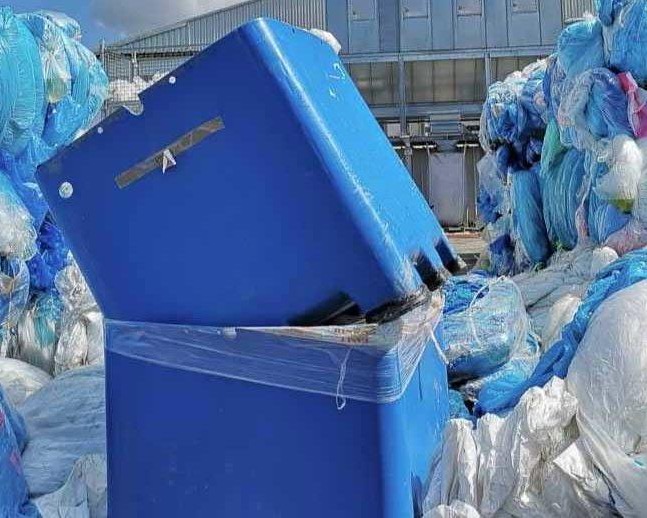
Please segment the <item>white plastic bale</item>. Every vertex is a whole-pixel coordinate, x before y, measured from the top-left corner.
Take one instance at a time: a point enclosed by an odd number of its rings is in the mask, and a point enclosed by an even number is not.
[[[643,154],[637,142],[629,136],[619,135],[612,139],[606,148],[601,152],[597,160],[606,162],[608,166],[608,172],[598,180],[595,189],[600,197],[624,210],[632,208],[637,196],[640,179],[645,166]]]
[[[13,405],[17,406],[21,404],[30,396],[52,380],[51,376],[46,372],[25,362],[9,358],[0,358],[0,384],[5,394]]]
[[[569,390],[579,399],[578,423],[582,436],[582,443],[596,465],[610,482],[616,501],[620,502],[621,512],[627,516],[638,516],[647,506],[647,401],[647,320],[644,315],[647,304],[647,281],[642,281],[611,296],[600,306],[593,316],[568,372],[567,381]]]

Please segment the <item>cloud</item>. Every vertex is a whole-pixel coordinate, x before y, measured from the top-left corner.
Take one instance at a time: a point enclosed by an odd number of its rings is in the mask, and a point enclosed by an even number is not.
[[[129,35],[166,25],[213,10],[241,3],[242,0],[92,0],[92,14],[97,23],[101,26],[119,33]]]

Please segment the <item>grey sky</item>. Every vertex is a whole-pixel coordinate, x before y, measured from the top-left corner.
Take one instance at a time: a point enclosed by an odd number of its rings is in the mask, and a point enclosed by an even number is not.
[[[241,0],[92,0],[93,10],[92,14],[99,23],[105,27],[123,34],[132,34],[176,22],[182,19],[201,14],[208,11],[241,3]]]

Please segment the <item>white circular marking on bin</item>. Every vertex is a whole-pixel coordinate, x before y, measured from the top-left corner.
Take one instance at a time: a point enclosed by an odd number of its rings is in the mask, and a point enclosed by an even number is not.
[[[168,80],[168,82],[172,85],[176,83],[176,77],[173,75],[171,75]]]
[[[230,340],[235,340],[237,337],[237,332],[235,328],[224,328],[222,331],[224,337]]]
[[[103,135],[104,130],[102,126],[99,126],[97,130],[97,133],[101,135],[102,133]]]
[[[69,182],[64,182],[60,185],[59,190],[59,194],[61,198],[66,199],[70,198],[72,195],[74,190],[72,184]]]

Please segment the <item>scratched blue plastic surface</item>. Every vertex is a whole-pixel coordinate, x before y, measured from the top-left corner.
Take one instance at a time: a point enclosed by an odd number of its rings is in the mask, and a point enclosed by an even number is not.
[[[210,325],[282,325],[295,322],[343,295],[366,312],[406,297],[423,285],[414,263],[427,264],[427,271],[439,271],[443,265],[456,266],[456,257],[439,224],[338,59],[328,46],[312,34],[272,20],[259,19],[238,29],[173,72],[174,83],[165,79],[142,94],[144,113],[136,117],[122,109],[71,146],[39,170],[38,180],[105,315],[117,320]],[[221,117],[225,127],[177,157],[177,166],[162,174],[161,168],[121,190],[114,178],[213,117]],[[61,199],[58,187],[66,181],[73,185],[73,196]]]

